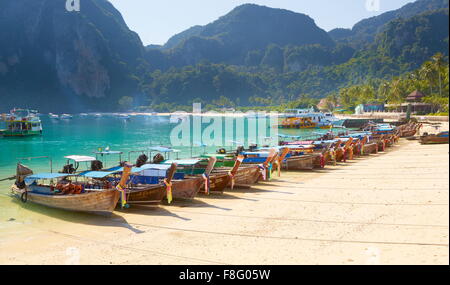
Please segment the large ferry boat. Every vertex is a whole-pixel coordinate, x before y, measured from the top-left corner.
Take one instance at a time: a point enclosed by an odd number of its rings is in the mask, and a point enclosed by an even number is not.
[[[280,128],[298,128],[302,129],[311,128],[318,128],[325,129],[332,128],[339,120],[331,113],[327,113],[317,112],[312,108],[308,109],[287,109],[281,117]]]
[[[9,114],[1,114],[0,121],[4,123],[5,129],[0,129],[0,136],[11,137],[16,137],[14,136],[22,137],[27,136],[42,135],[42,124],[40,119],[38,115],[37,116],[37,111],[25,109],[18,109],[14,108]]]

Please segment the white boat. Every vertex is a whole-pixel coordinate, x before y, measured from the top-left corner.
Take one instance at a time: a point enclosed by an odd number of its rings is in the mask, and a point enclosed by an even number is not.
[[[285,117],[310,118],[311,122],[315,124],[319,127],[324,127],[337,124],[340,120],[333,115],[332,113],[328,113],[318,112],[316,111],[312,108],[309,109],[289,109],[285,110],[283,117]]]
[[[15,108],[8,114],[0,114],[0,121],[5,123],[5,129],[0,129],[0,136],[10,137],[15,136],[21,137],[38,135],[42,135],[42,124],[40,118],[36,115],[37,111],[25,109],[19,109]]]
[[[128,120],[131,118],[130,115],[126,114],[119,114],[119,116],[117,116],[121,119]]]
[[[50,119],[53,119],[58,120],[59,119],[59,115],[51,113],[48,114]]]
[[[68,114],[62,114],[60,117],[60,119],[65,119],[66,120],[71,119],[74,117],[72,115]]]

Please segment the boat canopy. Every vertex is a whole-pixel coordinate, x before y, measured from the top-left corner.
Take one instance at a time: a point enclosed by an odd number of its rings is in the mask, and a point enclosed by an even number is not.
[[[159,170],[166,171],[172,166],[169,164],[146,164],[139,167],[133,168],[131,172],[135,173],[140,172],[146,170]]]
[[[119,171],[87,171],[80,174],[78,175],[80,176],[90,178],[98,178],[96,179],[104,178],[110,175],[115,174],[121,172]]]
[[[356,133],[351,133],[340,137],[345,138],[356,138],[361,139],[366,136],[370,136],[373,134],[370,132],[360,132]]]
[[[180,152],[180,150],[168,148],[166,147],[162,147],[159,146],[155,147],[150,147],[149,150],[151,151],[155,151],[163,153],[178,152]]]
[[[70,174],[52,173],[41,173],[39,174],[34,174],[25,178],[24,180],[26,185],[28,185],[28,186],[32,184],[37,180],[50,179],[65,178],[63,177],[73,176]]]
[[[52,173],[41,173],[37,174],[34,174],[27,177],[26,176],[27,181],[28,179],[31,180],[48,179],[52,179],[61,178],[69,176],[71,176],[70,174]]]
[[[268,157],[270,152],[265,151],[261,151],[259,152],[244,152],[241,154],[246,155],[256,155],[260,157]]]
[[[137,173],[146,170],[161,170],[166,171],[172,166],[169,164],[145,164],[140,167],[136,167],[131,169],[132,174],[133,173]],[[110,171],[115,173],[119,172],[123,172],[124,167],[116,167],[111,169],[110,170]]]
[[[186,165],[184,166],[194,165],[205,159],[182,159],[180,160],[166,160],[162,163],[168,165],[175,163],[178,165]]]
[[[122,167],[116,167],[114,168],[113,168],[108,171],[87,171],[80,174],[78,175],[84,177],[91,178],[95,178],[99,179],[107,177],[107,176],[123,172],[124,168]],[[167,171],[171,166],[172,165],[158,164],[146,164],[142,166],[134,168],[131,169],[131,173],[137,173],[141,172],[145,170],[152,170]]]
[[[69,155],[71,156],[65,156],[66,159],[68,159],[72,160],[76,162],[86,162],[95,161],[96,159],[95,157],[87,156],[73,155]]]

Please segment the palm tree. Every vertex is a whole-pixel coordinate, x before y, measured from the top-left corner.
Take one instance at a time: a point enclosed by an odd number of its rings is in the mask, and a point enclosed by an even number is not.
[[[444,55],[441,53],[436,53],[432,58],[433,64],[435,69],[437,70],[439,82],[439,94],[441,98],[442,96],[442,84],[441,73],[442,65],[443,67],[445,62],[444,59]]]
[[[391,88],[389,94],[389,100],[393,102],[395,104],[401,104],[402,100],[401,88],[400,84],[401,82],[401,78],[397,78],[392,81]]]
[[[387,96],[388,98],[388,94],[390,87],[390,83],[388,81],[384,81],[384,82],[380,84],[378,90],[378,94],[377,99],[381,99],[386,100]]]
[[[424,80],[428,81],[430,90],[430,96],[433,92],[432,86],[435,78],[434,75],[434,70],[431,62],[430,61],[426,61],[422,66],[420,69],[419,73]]]

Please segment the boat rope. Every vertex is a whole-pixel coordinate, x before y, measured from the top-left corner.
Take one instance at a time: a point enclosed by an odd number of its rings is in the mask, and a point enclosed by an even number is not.
[[[174,227],[162,226],[145,224],[131,223],[131,224],[153,228],[163,229],[197,233],[216,235],[237,236],[244,237],[257,238],[268,239],[291,240],[297,240],[317,242],[325,242],[348,243],[376,244],[406,245],[411,245],[434,246],[449,247],[449,245],[444,243],[434,243],[412,242],[381,241],[355,240],[331,239],[312,238],[308,238],[293,236],[266,236],[254,234],[248,234],[228,232],[223,232],[203,230],[190,229]]]
[[[270,216],[253,216],[243,215],[225,214],[221,213],[217,214],[208,213],[204,212],[180,210],[170,211],[176,213],[183,213],[197,215],[203,215],[224,217],[235,218],[258,219],[269,220],[284,221],[288,221],[307,222],[316,223],[339,224],[346,224],[367,225],[394,226],[420,227],[429,228],[427,227],[436,228],[449,228],[449,225],[439,224],[421,224],[399,223],[385,223],[381,222],[361,221],[329,220],[313,219],[298,218],[294,217]]]

